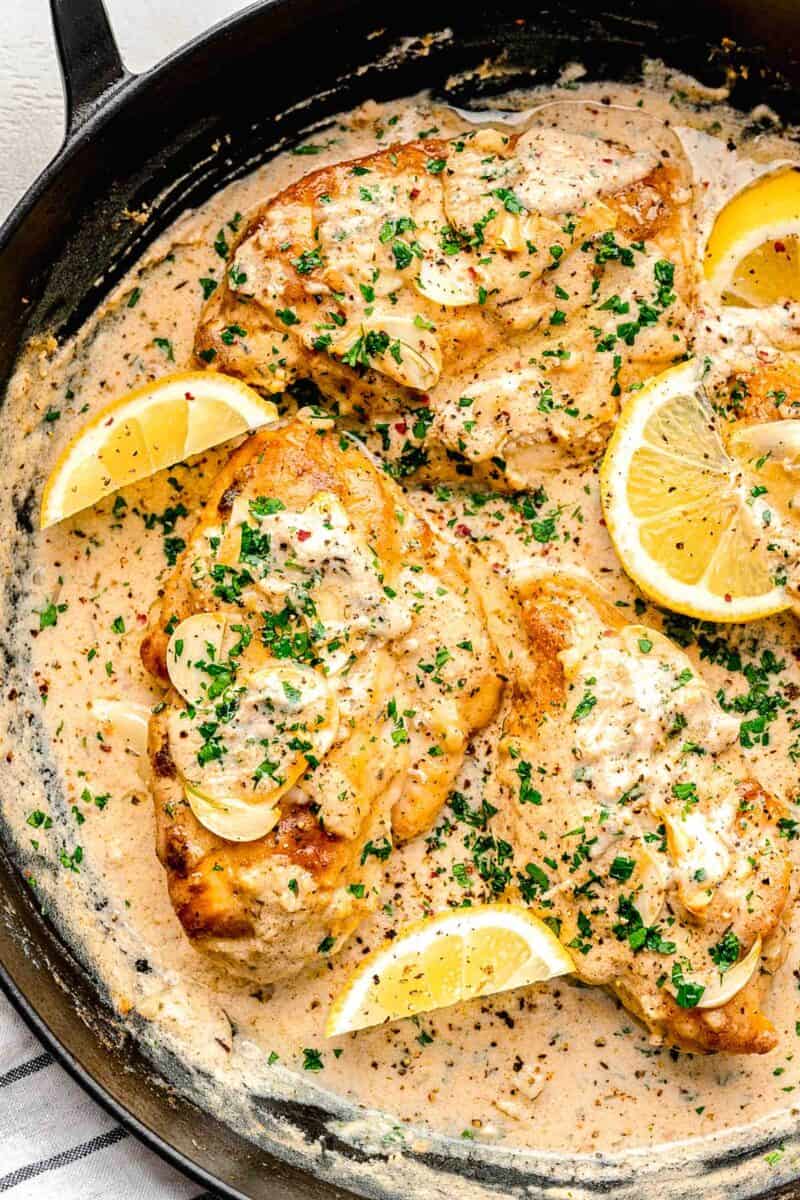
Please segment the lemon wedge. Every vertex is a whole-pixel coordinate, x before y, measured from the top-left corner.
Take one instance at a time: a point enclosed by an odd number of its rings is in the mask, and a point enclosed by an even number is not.
[[[49,477],[42,497],[41,528],[45,528],[91,505],[115,491],[222,442],[277,419],[277,407],[243,382],[212,371],[177,372],[130,392],[105,407],[83,427],[63,451]]]
[[[625,570],[645,593],[665,607],[703,620],[741,622],[757,619],[790,607],[785,583],[778,581],[769,551],[771,514],[763,496],[754,496],[753,480],[724,447],[714,411],[704,393],[696,363],[690,362],[672,368],[651,380],[624,408],[605,455],[600,474],[602,504],[608,530]]]
[[[764,307],[787,300],[800,300],[800,169],[790,168],[763,177],[741,191],[723,208],[717,217],[707,244],[704,265],[705,275],[726,303],[742,306]]]
[[[545,981],[575,971],[572,959],[547,925],[524,908],[509,904],[492,904],[450,910],[400,928],[395,938],[383,944],[361,962],[330,1009],[325,1032],[329,1037],[430,1011],[463,1001]]]

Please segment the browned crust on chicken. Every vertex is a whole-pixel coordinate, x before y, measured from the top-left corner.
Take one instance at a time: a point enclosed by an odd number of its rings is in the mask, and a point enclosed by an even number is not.
[[[563,580],[551,579],[526,587],[520,608],[524,624],[537,658],[535,686],[529,689],[518,680],[505,733],[510,738],[522,732],[544,728],[546,737],[561,736],[555,725],[568,703],[568,683],[560,655],[569,645],[572,610],[579,595],[589,600],[611,632],[619,630],[626,624],[624,615],[592,584],[571,578]],[[712,1009],[680,1007],[668,990],[662,989],[658,1017],[642,1003],[641,983],[635,972],[622,975],[608,985],[629,1009],[669,1043],[688,1052],[769,1053],[779,1041],[773,1025],[761,1008],[769,983],[769,975],[756,971],[747,984],[729,1002]],[[770,858],[768,872],[758,877],[759,901],[758,918],[751,924],[750,937],[760,936],[764,944],[773,936],[783,938],[782,922],[789,902],[792,870],[789,855],[781,849],[777,820],[784,814],[781,806],[747,773],[747,765],[742,761],[742,778],[738,785],[740,803],[731,834],[744,846],[748,838],[764,833],[776,849]],[[575,954],[576,970],[581,974],[581,955]],[[546,908],[540,915],[551,916]]]
[[[797,419],[800,414],[800,363],[793,357],[782,356],[778,361],[750,364],[729,378],[723,401],[730,418],[737,424],[751,424],[789,419]]]
[[[680,1008],[669,996],[665,998],[668,1007],[665,1029],[669,1042],[689,1052],[767,1054],[778,1045],[778,1037],[772,1022],[766,1017],[761,1008],[768,985],[768,977],[755,975],[735,997],[719,1008],[706,1010]]]
[[[381,399],[387,382],[377,369],[358,373],[329,355],[303,346],[289,328],[270,318],[259,304],[244,302],[232,287],[227,274],[204,308],[196,331],[194,352],[200,366],[209,366],[236,376],[263,390],[276,391],[269,367],[274,364],[273,342],[279,334],[280,357],[286,364],[280,376],[282,385],[297,378],[312,378],[325,393],[340,402],[344,410]],[[409,173],[423,173],[427,159],[445,154],[449,143],[442,140],[428,140],[404,144],[393,144],[380,151],[308,173],[255,210],[231,246],[228,263],[235,261],[237,249],[263,230],[274,211],[296,205],[315,207],[322,196],[337,197],[343,171],[379,168],[391,178],[401,179]],[[290,239],[274,249],[270,257],[286,266],[289,282],[282,295],[287,308],[308,299],[306,279],[294,265],[309,247],[307,240]],[[238,325],[247,328],[252,349],[245,353],[239,340],[230,343],[221,336],[223,329]],[[397,396],[411,398],[409,390],[392,385]]]
[[[378,152],[309,173],[255,210],[231,250],[228,271],[203,311],[196,333],[195,352],[200,362],[244,379],[261,390],[280,391],[298,378],[311,378],[342,414],[375,418],[400,407],[428,404],[435,420],[427,437],[429,475],[452,472],[447,455],[466,456],[473,471],[487,473],[501,486],[525,486],[534,467],[552,466],[553,451],[580,459],[600,453],[616,418],[621,391],[672,363],[688,347],[687,316],[694,280],[684,251],[689,234],[683,203],[675,199],[687,186],[681,162],[664,158],[640,180],[602,197],[602,224],[566,236],[552,219],[544,238],[559,238],[570,244],[560,274],[551,274],[553,263],[530,270],[524,255],[494,249],[493,267],[466,266],[476,282],[476,300],[444,305],[412,283],[420,258],[451,266],[459,259],[441,251],[436,240],[454,223],[446,203],[446,171],[458,169],[458,143],[436,139],[388,146]],[[604,324],[609,313],[595,311],[606,266],[581,264],[577,272],[566,263],[595,256],[592,240],[606,219],[622,238],[639,244],[656,239],[661,255],[674,265],[676,289],[656,325],[649,321],[633,341],[613,330],[637,314],[633,300],[610,319],[605,339],[589,328]],[[396,198],[381,210],[397,217],[440,206],[440,217],[430,225],[424,256],[416,234],[408,233],[410,265],[400,272],[391,297],[370,297],[375,279],[392,271],[391,256],[376,228],[355,247],[319,231],[339,199],[345,211],[359,202],[355,184],[387,188]],[[492,449],[464,444],[459,396],[476,384],[510,371],[524,374],[532,362],[542,377],[525,381],[526,394],[477,419],[476,428],[496,426],[498,445]],[[348,364],[363,323],[413,318],[421,354],[441,366],[419,374],[397,364],[409,359],[390,333],[387,345]],[[475,264],[488,263],[478,225],[464,220],[464,253]],[[556,289],[569,316],[563,328],[551,328],[554,283],[566,285]],[[637,302],[653,301],[652,263],[647,278],[636,284]],[[554,336],[564,333],[571,350],[565,357],[553,356]],[[552,410],[536,402],[551,386],[557,399]],[[503,137],[503,154],[511,154],[522,133]],[[596,340],[615,343],[616,354],[596,352]],[[607,281],[610,293],[630,281]],[[581,416],[571,421],[562,414],[579,408]],[[432,176],[430,163],[448,163]],[[487,204],[503,208],[489,190]]]
[[[267,981],[295,971],[318,954],[318,946],[330,937],[341,943],[374,904],[381,875],[379,858],[363,855],[365,844],[392,837],[411,837],[430,824],[444,800],[460,761],[458,753],[431,758],[432,771],[426,780],[407,782],[381,757],[372,723],[355,727],[332,752],[356,790],[365,789],[368,800],[353,837],[340,836],[323,827],[312,806],[293,790],[283,797],[279,822],[265,837],[238,845],[203,828],[187,803],[170,738],[171,718],[184,704],[170,687],[164,708],[151,719],[149,740],[159,857],[165,868],[172,905],[192,943],[234,972]],[[301,511],[321,492],[335,495],[380,561],[393,573],[408,561],[429,569],[473,610],[477,629],[482,619],[479,600],[455,554],[438,543],[429,527],[411,514],[401,493],[353,443],[299,422],[256,432],[235,452],[212,485],[187,548],[167,582],[140,651],[145,667],[158,681],[169,687],[166,658],[171,627],[193,613],[222,610],[243,619],[243,608],[213,595],[213,581],[194,577],[193,565],[204,544],[204,530],[228,519],[237,496],[259,494],[280,498],[287,507]],[[492,718],[501,688],[489,654],[479,680],[459,696],[459,711],[466,736]],[[306,881],[301,901],[285,900],[287,885],[294,873]],[[360,894],[347,891],[346,885],[357,879],[363,886]],[[408,513],[405,521],[398,520],[397,511]],[[384,705],[391,694],[374,700]]]

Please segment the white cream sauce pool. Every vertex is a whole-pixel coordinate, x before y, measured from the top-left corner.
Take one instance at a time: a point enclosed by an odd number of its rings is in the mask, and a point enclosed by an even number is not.
[[[345,953],[313,975],[254,992],[220,975],[190,947],[169,904],[163,873],[155,857],[153,819],[143,763],[125,729],[97,722],[92,703],[111,699],[148,707],[159,699],[138,658],[149,608],[191,524],[191,515],[230,446],[185,463],[38,536],[31,566],[3,620],[23,664],[29,654],[36,694],[25,696],[25,680],[4,681],[2,815],[22,849],[28,881],[59,920],[138,1037],[171,1050],[207,1079],[206,1095],[307,1094],[307,1084],[388,1114],[389,1140],[418,1142],[427,1127],[461,1139],[576,1152],[636,1147],[700,1136],[797,1109],[800,1099],[800,1010],[796,971],[799,927],[767,1004],[781,1041],[767,1058],[687,1055],[658,1046],[609,995],[563,980],[327,1042],[322,1031],[327,1007],[355,961],[398,924],[461,893],[451,865],[470,858],[463,844],[469,828],[439,819],[440,835],[417,840],[389,860],[384,909],[366,924]],[[12,500],[39,486],[61,449],[97,408],[127,390],[188,363],[205,280],[220,279],[225,264],[214,246],[228,242],[246,210],[313,168],[437,130],[444,136],[464,127],[463,117],[418,98],[382,106],[368,104],[310,140],[305,153],[285,153],[182,218],[156,243],[75,338],[64,346],[41,341],[27,349],[8,392],[0,453],[0,521],[12,528]],[[633,600],[601,522],[596,468],[543,475],[539,520],[551,518],[552,536],[544,541],[512,497],[417,489],[411,497],[436,525],[465,546],[468,534],[491,539],[491,557],[515,564],[546,558],[588,569],[622,600]],[[790,800],[796,795],[800,685],[798,627],[790,617],[744,628],[697,631],[688,621],[673,621],[699,663],[701,647],[716,652],[701,668],[728,699],[761,689],[772,698],[767,743],[747,750],[756,776]],[[572,86],[556,95],[603,97],[642,108],[677,126],[699,176],[703,224],[727,193],[794,149],[766,131],[744,136],[745,123],[728,109],[675,87],[655,72],[640,87]],[[29,767],[37,720],[41,719],[53,774],[45,787]],[[461,788],[475,796],[487,747],[487,738],[475,745]],[[641,620],[658,624],[661,616],[650,606]],[[508,99],[516,107],[537,99],[529,94]]]

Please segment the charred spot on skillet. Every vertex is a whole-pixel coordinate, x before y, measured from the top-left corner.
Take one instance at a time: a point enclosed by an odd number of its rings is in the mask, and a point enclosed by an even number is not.
[[[32,486],[21,501],[17,501],[16,495],[14,498],[14,506],[17,526],[22,531],[29,534],[33,534],[34,530],[34,523],[32,517],[35,504],[35,493]]]

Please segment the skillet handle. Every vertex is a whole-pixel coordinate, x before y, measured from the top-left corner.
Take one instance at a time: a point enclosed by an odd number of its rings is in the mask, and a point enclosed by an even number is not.
[[[107,94],[131,77],[123,63],[108,19],[103,0],[51,0],[51,10],[63,82],[66,106],[66,139],[70,140],[99,107]]]

